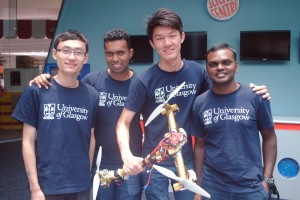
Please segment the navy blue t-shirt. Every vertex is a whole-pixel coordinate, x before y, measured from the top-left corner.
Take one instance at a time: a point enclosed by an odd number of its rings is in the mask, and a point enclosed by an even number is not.
[[[106,69],[105,71],[91,73],[84,77],[82,81],[94,87],[99,93],[99,111],[97,115],[95,131],[96,145],[95,157],[96,159],[98,147],[102,145],[102,156],[100,168],[106,169],[113,169],[122,168],[123,164],[121,157],[120,151],[118,147],[116,136],[116,125],[125,104],[127,98],[129,87],[131,83],[132,79],[130,79],[123,81],[119,81],[111,78]],[[142,132],[140,124],[140,116],[137,114],[134,118],[129,130],[130,136],[130,145],[133,155],[137,156],[141,156],[142,142]]]
[[[191,121],[191,113],[192,105],[196,97],[197,96],[210,88],[210,81],[203,66],[193,61],[184,60],[184,66],[180,71],[174,72],[166,72],[160,69],[157,64],[153,66],[144,72],[138,75],[133,79],[125,106],[128,109],[137,113],[141,112],[145,121],[146,121],[155,108],[166,100],[172,91],[183,82],[187,82],[182,89],[178,92],[176,96],[169,101],[170,105],[177,103],[180,111],[174,116],[179,127],[184,129],[189,134],[193,131]],[[150,153],[159,143],[164,138],[164,134],[169,131],[168,126],[167,117],[164,115],[158,115],[145,129],[145,137],[142,155],[144,157]],[[183,146],[183,156],[185,161],[192,161],[193,159],[191,140],[189,136],[187,144]],[[163,165],[174,165],[174,160],[170,158],[160,163]]]
[[[262,95],[257,95],[249,86],[241,84],[240,88],[236,91],[232,93],[224,95],[219,95],[210,90],[196,98],[193,107],[194,118],[193,119],[198,129],[196,136],[205,138],[205,151],[203,167],[202,179],[201,183],[214,187],[218,189],[233,192],[250,192],[262,189],[261,181],[263,177],[263,172],[259,131],[265,130],[274,127],[269,101],[262,98]]]
[[[37,169],[39,181],[42,191],[46,194],[59,194],[79,192],[89,189],[91,185],[90,178],[89,150],[91,130],[95,124],[95,118],[98,106],[98,94],[96,90],[90,86],[80,82],[78,88],[66,88],[61,86],[51,77],[52,88],[47,89],[38,87],[34,85],[26,88],[19,101],[12,115],[17,120],[35,127],[37,131],[36,148]]]

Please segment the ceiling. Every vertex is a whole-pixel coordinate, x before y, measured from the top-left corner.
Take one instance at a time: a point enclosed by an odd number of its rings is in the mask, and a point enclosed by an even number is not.
[[[60,11],[61,5],[63,0],[1,0],[0,9],[0,19],[3,20],[13,19],[19,20],[23,19],[30,20],[57,20]],[[0,53],[5,52],[31,52],[35,51],[36,52],[48,52],[51,41],[50,39],[10,39],[0,38]],[[4,61],[6,56],[1,55],[0,59]]]
[[[7,19],[11,18],[8,16],[15,17],[18,19],[41,19],[56,20],[58,16],[61,6],[63,0],[1,0],[0,9],[0,19]]]

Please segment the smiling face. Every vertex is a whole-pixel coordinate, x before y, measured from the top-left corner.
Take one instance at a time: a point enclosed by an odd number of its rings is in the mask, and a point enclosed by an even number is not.
[[[133,54],[133,49],[128,49],[127,42],[123,39],[119,39],[121,40],[117,40],[109,41],[105,42],[105,56],[107,64],[110,70],[110,73],[115,74],[120,74],[124,73],[124,74],[128,73],[129,67],[129,62]]]
[[[177,62],[181,60],[181,56],[180,52],[181,48],[181,44],[184,40],[185,35],[183,31],[181,35],[179,31],[167,26],[158,26],[154,28],[152,39],[150,42],[151,46],[156,50],[160,57],[160,62],[165,62],[165,63],[177,61]]]
[[[212,52],[208,52],[210,53],[207,55],[207,61],[206,66],[207,72],[212,81],[215,87],[216,86],[230,86],[234,84],[235,82],[234,78],[235,74],[238,70],[238,64],[235,60],[234,57],[233,52],[228,49],[223,49]]]
[[[88,54],[84,53],[86,52],[86,44],[83,42],[79,40],[67,40],[65,41],[60,41],[58,45],[57,44],[57,49],[53,49],[52,51],[52,55],[58,66],[60,74],[71,75],[77,76],[85,63],[87,62],[88,58]]]

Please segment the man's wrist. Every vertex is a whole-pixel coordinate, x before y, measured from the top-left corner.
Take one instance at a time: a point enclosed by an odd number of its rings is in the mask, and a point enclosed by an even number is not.
[[[272,177],[265,177],[264,176],[263,181],[267,183],[269,187],[274,184],[274,178]]]
[[[34,186],[36,187],[31,187],[30,190],[32,193],[35,192],[37,192],[41,190],[42,189],[38,186]]]

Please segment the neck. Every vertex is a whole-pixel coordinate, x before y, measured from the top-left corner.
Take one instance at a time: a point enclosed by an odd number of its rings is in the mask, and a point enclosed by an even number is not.
[[[214,83],[212,89],[216,94],[228,94],[233,92],[237,90],[240,86],[240,84],[236,82],[234,82],[229,85],[220,84],[220,85]]]
[[[111,77],[112,78],[119,81],[124,81],[130,79],[133,75],[133,71],[128,69],[128,70],[125,71],[120,73],[116,73],[109,69],[108,68],[108,73]]]
[[[55,81],[60,85],[67,88],[75,88],[79,86],[79,82],[76,77],[72,76],[63,76],[60,74],[58,74],[54,76]]]
[[[182,60],[180,58],[179,60],[169,61],[171,62],[161,61],[159,62],[158,65],[161,70],[168,72],[176,72],[182,69],[182,68],[184,64]]]

